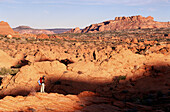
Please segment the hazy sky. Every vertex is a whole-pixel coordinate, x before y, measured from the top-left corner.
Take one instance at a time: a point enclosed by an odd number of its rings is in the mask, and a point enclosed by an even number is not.
[[[20,25],[26,25],[30,26],[34,28],[71,28],[78,27],[83,28],[91,24],[102,22],[106,20],[111,20],[118,16],[126,16],[141,15],[146,17],[147,16],[152,16],[154,17],[156,21],[170,21],[170,0],[0,0],[0,21],[5,21],[9,23],[12,28],[16,27]]]

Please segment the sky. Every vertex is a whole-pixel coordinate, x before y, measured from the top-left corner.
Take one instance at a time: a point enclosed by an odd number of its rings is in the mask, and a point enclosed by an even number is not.
[[[45,29],[50,28],[73,28],[77,27],[84,28],[89,25],[92,24],[99,23],[108,20],[114,20],[115,17],[124,16],[130,16],[141,15],[145,17],[150,16],[154,17],[154,20],[157,21],[165,22],[170,21],[170,0],[0,0],[0,21],[4,21],[8,22],[11,27],[14,28],[18,26],[24,25],[29,26],[33,28]]]

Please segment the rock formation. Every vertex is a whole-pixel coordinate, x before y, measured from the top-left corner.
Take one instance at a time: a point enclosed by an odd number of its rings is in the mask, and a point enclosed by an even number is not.
[[[124,103],[120,101],[114,100],[107,98],[105,98],[98,96],[94,93],[85,91],[86,92],[83,92],[78,95],[63,95],[55,93],[49,93],[51,94],[45,93],[37,93],[33,92],[28,96],[27,97],[19,96],[16,97],[8,96],[1,100],[0,101],[0,111],[4,112],[19,111],[30,112],[34,111],[49,112],[55,111],[56,112],[114,112],[112,111],[116,112],[130,110],[128,111],[133,110],[129,108],[138,108],[138,110],[143,111],[152,111],[152,107],[148,106],[146,106],[136,105],[131,103],[127,103],[127,105]]]
[[[17,65],[17,61],[13,58],[8,55],[8,54],[1,50],[0,51],[0,68],[6,67],[4,68],[10,68],[10,67],[15,65],[16,63]]]
[[[124,30],[134,29],[138,29],[155,28],[165,28],[170,27],[170,23],[168,22],[160,22],[154,21],[154,18],[150,16],[146,17],[143,17],[140,15],[136,16],[126,17],[125,16],[121,17],[115,17],[115,20],[111,20],[96,24],[93,24],[85,28],[81,31],[79,30],[73,29],[67,33],[75,33],[79,32],[86,33],[92,33],[106,31]]]
[[[79,27],[75,27],[77,28],[71,29],[70,31],[64,32],[67,33],[81,33],[81,31]]]
[[[11,28],[7,22],[1,21],[0,24],[0,34],[6,35],[9,34],[14,34],[14,32],[12,28]]]
[[[49,39],[49,36],[45,34],[38,34],[36,38],[39,39]]]

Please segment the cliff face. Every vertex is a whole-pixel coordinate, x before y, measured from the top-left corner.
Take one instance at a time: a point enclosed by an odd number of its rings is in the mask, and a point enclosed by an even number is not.
[[[104,31],[108,31],[121,30],[132,29],[136,29],[153,28],[165,28],[170,27],[170,22],[160,22],[154,21],[154,18],[150,16],[146,17],[143,17],[140,15],[137,16],[125,17],[126,16],[122,17],[116,17],[115,20],[109,20],[101,23],[95,24],[93,24],[87,27],[81,31],[82,30],[77,31],[79,30],[72,30],[71,33],[75,33],[79,32],[84,33],[92,33]]]
[[[14,34],[14,32],[12,28],[11,28],[7,22],[1,21],[0,24],[0,34],[6,35],[7,34]]]

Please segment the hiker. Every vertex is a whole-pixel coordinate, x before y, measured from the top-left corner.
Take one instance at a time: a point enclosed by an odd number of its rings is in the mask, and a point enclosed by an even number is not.
[[[45,89],[45,83],[44,85],[45,81],[45,76],[41,77],[40,78],[38,81],[39,85],[41,85],[41,89],[40,92],[42,93],[46,92],[44,91]]]

